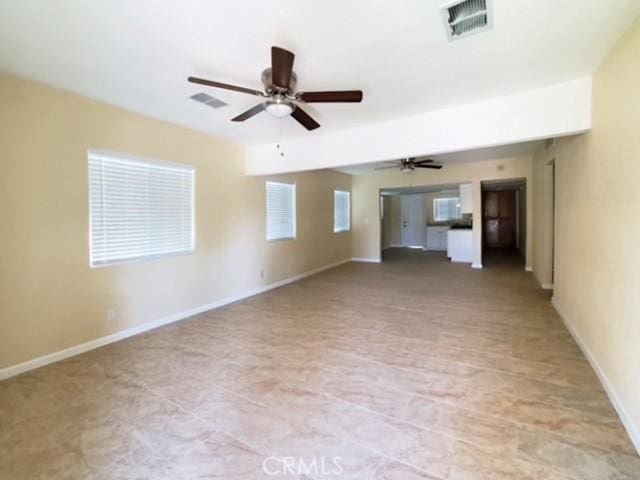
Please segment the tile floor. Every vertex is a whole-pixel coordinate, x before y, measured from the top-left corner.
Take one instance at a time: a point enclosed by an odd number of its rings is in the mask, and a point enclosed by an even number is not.
[[[261,479],[266,478],[309,479],[465,480],[470,479],[640,479],[640,460],[592,370],[549,303],[549,297],[520,266],[501,261],[481,271],[447,262],[442,254],[390,250],[383,265],[350,263],[280,289],[0,382],[0,479]]]

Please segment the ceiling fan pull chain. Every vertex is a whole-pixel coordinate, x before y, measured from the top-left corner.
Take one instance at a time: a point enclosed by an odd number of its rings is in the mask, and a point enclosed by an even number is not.
[[[277,127],[277,136],[278,140],[276,146],[277,151],[279,151],[280,158],[285,156],[283,147],[281,146],[282,138],[283,138],[282,133],[282,123],[279,123]]]

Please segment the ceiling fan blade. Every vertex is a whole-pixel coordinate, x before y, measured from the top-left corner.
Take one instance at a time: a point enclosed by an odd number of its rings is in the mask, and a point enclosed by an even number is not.
[[[236,122],[241,122],[246,120],[258,114],[265,110],[265,107],[262,103],[257,105],[235,117],[230,120]]]
[[[296,97],[300,100],[309,103],[340,102],[361,102],[363,97],[362,91],[358,90],[352,90],[348,91],[328,91],[302,92],[298,93]]]
[[[212,87],[225,89],[248,94],[259,96],[264,96],[263,92],[256,90],[251,89],[233,85],[222,83],[200,78],[194,77],[188,77],[188,81],[192,83],[199,84]]]
[[[321,126],[317,122],[304,111],[299,107],[297,106],[291,114],[291,116],[295,119],[301,124],[308,130],[313,130]]]
[[[429,163],[434,163],[434,160],[432,159],[425,159],[423,160],[415,160],[412,162],[416,165],[424,164]]]
[[[440,169],[444,166],[440,164],[418,164],[414,164],[414,167],[417,168],[439,169]]]
[[[394,166],[378,167],[373,170],[393,169],[396,169],[400,167],[402,165],[392,165]]]
[[[272,81],[275,86],[286,89],[289,89],[290,85],[295,54],[279,47],[272,46],[271,50],[272,62]]]

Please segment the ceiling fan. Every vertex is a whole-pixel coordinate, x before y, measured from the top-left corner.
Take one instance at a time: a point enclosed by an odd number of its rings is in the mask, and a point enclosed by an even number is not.
[[[396,163],[392,166],[380,167],[374,169],[379,170],[396,168],[400,167],[401,172],[410,172],[417,168],[440,169],[444,166],[442,164],[438,163],[431,159],[423,159],[421,160],[416,157],[412,157],[408,158],[404,158],[399,160],[392,161]]]
[[[264,92],[256,90],[194,77],[188,77],[189,82],[253,95],[267,99],[230,120],[237,122],[242,122],[264,111],[277,118],[282,118],[290,115],[308,130],[313,130],[321,126],[300,107],[298,103],[361,102],[363,95],[361,90],[296,92],[297,75],[293,70],[294,54],[282,48],[274,46],[271,49],[271,67],[262,71],[261,80],[264,86]]]

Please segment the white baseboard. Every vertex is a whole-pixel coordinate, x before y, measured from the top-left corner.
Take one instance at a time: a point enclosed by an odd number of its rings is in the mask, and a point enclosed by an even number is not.
[[[525,271],[530,272],[534,271],[533,270],[532,266],[525,266]]]
[[[266,285],[261,286],[208,304],[203,305],[123,330],[59,351],[32,359],[25,362],[4,368],[0,370],[0,380],[6,379],[37,368],[77,355],[144,332],[229,304],[270,290],[289,284],[307,277],[349,262],[352,260],[348,259],[330,264]]]
[[[544,283],[546,284],[541,284],[542,289],[547,290],[552,290],[554,289],[554,285],[549,283]]]
[[[390,247],[393,248],[404,248],[404,246],[400,244],[391,244]]]
[[[551,300],[552,304],[568,329],[595,372],[617,413],[631,440],[637,452],[640,454],[640,426],[635,425],[631,419],[619,396],[595,357],[584,340],[579,333],[554,296]]]
[[[472,263],[471,268],[476,269],[483,269],[483,265],[480,263]]]
[[[357,262],[376,263],[381,263],[381,259],[379,258],[366,258],[358,257],[354,257],[350,259],[353,262]]]

